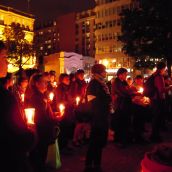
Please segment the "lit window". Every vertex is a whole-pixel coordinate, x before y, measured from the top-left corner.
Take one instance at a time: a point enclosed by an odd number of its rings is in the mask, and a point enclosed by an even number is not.
[[[43,50],[43,47],[40,47],[40,50]]]

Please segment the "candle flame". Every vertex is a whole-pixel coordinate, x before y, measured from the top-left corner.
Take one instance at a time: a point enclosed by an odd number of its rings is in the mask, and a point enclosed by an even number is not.
[[[80,99],[80,97],[76,97],[76,105],[79,105]]]
[[[138,91],[139,93],[143,93],[144,90],[141,86]]]
[[[49,95],[50,100],[52,101],[54,97],[54,93],[51,92]]]
[[[24,102],[25,94],[23,94],[25,93],[21,94],[21,101]]]
[[[53,82],[53,86],[56,87],[57,87],[57,82]]]
[[[27,124],[34,124],[35,108],[34,110],[34,108],[28,108],[24,109],[25,111],[26,121],[27,119]]]
[[[61,116],[65,115],[64,114],[65,107],[62,103],[61,105],[60,103],[59,108]]]

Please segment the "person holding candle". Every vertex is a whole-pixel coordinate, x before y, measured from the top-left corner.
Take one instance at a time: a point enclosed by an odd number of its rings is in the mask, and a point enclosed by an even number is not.
[[[18,78],[16,85],[14,85],[13,91],[16,96],[16,97],[20,103],[21,106],[25,105],[24,104],[25,94],[28,84],[28,78],[24,76],[22,76]]]
[[[55,126],[58,124],[51,109],[51,107],[48,101],[47,100],[45,93],[47,89],[47,81],[46,77],[42,74],[34,74],[31,79],[32,81],[32,88],[30,93],[31,98],[28,101],[27,107],[36,109],[35,110],[35,126],[38,138],[36,139],[38,140],[36,145],[34,149],[30,152],[30,159],[34,167],[35,172],[44,172],[45,170],[45,164],[48,150],[48,146],[54,142],[56,138],[55,131]]]
[[[64,108],[65,107],[63,116],[62,117],[60,123],[60,128],[59,143],[60,149],[62,149],[65,151],[70,151],[72,148],[70,141],[73,136],[73,132],[75,124],[74,107],[72,101],[73,103],[73,100],[70,93],[70,82],[69,75],[65,73],[61,73],[59,77],[59,83],[56,89],[55,94],[55,102],[57,110],[58,111],[60,110],[59,107],[60,104],[63,104]]]
[[[150,113],[148,115],[148,107],[144,107],[140,105],[136,104],[133,104],[132,113],[133,118],[132,122],[133,134],[133,139],[134,143],[143,144],[148,143],[145,139],[143,135],[145,128],[144,130],[144,125],[146,121],[147,115],[151,116]],[[133,82],[131,89],[132,87],[133,91],[137,92],[140,98],[143,98],[143,86],[144,88],[143,77],[141,75],[137,75],[134,80],[134,84]]]
[[[111,98],[109,89],[105,81],[106,73],[106,69],[104,65],[100,64],[95,64],[92,68],[91,70],[92,74],[92,79],[88,85],[86,92],[86,96],[89,104],[90,106],[90,114],[91,118],[90,120],[91,128],[90,139],[88,147],[88,150],[86,155],[85,168],[84,172],[91,172],[89,171],[101,172],[101,161],[103,148],[106,144],[107,142],[108,130],[108,120],[110,112]]]
[[[114,142],[117,143],[118,146],[122,148],[127,146],[127,144],[131,142],[131,133],[129,133],[129,128],[131,124],[131,118],[132,96],[134,96],[136,94],[134,90],[128,85],[127,80],[126,82],[128,72],[126,68],[119,68],[117,72],[117,76],[114,81],[112,85],[112,96],[117,98],[113,99],[115,100],[114,105],[115,106],[114,109],[116,109],[115,113],[116,114],[112,116],[112,127],[115,133],[115,135]]]
[[[166,64],[163,62],[159,62],[156,67],[157,67],[157,70],[150,76],[153,77],[153,81],[152,86],[154,88],[154,92],[153,95],[150,96],[151,102],[151,107],[153,115],[152,124],[152,131],[150,139],[153,142],[161,142],[162,140],[160,134],[161,128],[164,121],[165,102],[166,97],[166,93],[170,90],[172,90],[172,85],[170,86],[165,86],[164,78],[166,71]],[[148,78],[147,82],[149,80]]]
[[[5,88],[0,84],[0,111],[1,109],[0,116],[0,152],[2,157],[1,160],[1,169],[3,169],[7,172],[15,171],[18,172],[23,172],[23,171],[27,172],[31,171],[28,165],[29,164],[27,156],[27,154],[33,147],[35,141],[34,132],[30,129],[27,126],[27,125],[23,119],[21,113],[20,108],[15,97],[9,90]],[[0,80],[4,78],[6,76],[7,72],[7,49],[2,41],[0,41]]]
[[[73,142],[74,145],[76,146],[80,146],[83,141],[84,137],[84,135],[88,135],[82,131],[88,131],[83,128],[88,128],[88,124],[87,122],[86,115],[82,113],[77,111],[77,107],[79,107],[81,102],[82,105],[82,101],[83,101],[85,97],[86,89],[87,85],[84,79],[84,75],[85,73],[83,69],[78,69],[75,74],[75,78],[76,78],[74,82],[70,85],[70,93],[72,97],[75,101],[74,102],[76,107],[75,110],[76,108],[75,114],[76,112],[76,123],[74,131]]]

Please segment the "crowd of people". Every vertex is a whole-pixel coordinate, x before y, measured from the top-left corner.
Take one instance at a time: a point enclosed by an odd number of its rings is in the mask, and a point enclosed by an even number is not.
[[[101,164],[102,152],[107,142],[109,129],[114,130],[114,143],[121,148],[123,148],[132,143],[137,143],[139,144],[151,142],[158,142],[162,139],[160,133],[161,129],[165,129],[167,120],[171,118],[170,114],[172,109],[172,82],[170,77],[165,76],[166,64],[162,62],[158,63],[156,72],[152,74],[154,89],[154,94],[150,95],[146,95],[146,84],[149,80],[139,75],[134,78],[127,78],[128,72],[126,68],[119,68],[116,75],[111,81],[110,84],[106,82],[106,67],[101,64],[96,64],[91,68],[92,77],[89,83],[85,82],[84,77],[84,70],[80,69],[69,75],[65,73],[60,74],[58,82],[56,80],[56,74],[54,71],[46,72],[36,72],[29,77],[24,73],[16,78],[14,83],[14,75],[7,73],[7,49],[2,41],[0,43],[0,108],[1,112],[0,119],[0,125],[1,149],[3,160],[0,162],[6,171],[27,172],[27,171],[42,172],[46,171],[46,160],[49,145],[53,144],[58,136],[60,151],[71,151],[75,147],[81,146],[85,143],[88,144],[88,148],[85,163],[85,172],[101,172]],[[34,108],[35,112],[34,125],[28,125],[25,113],[25,108]],[[152,132],[150,137],[147,141],[144,135],[146,122],[152,123]]]

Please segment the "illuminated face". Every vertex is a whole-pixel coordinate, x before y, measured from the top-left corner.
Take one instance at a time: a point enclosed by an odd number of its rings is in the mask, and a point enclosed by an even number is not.
[[[122,80],[126,80],[127,78],[127,72],[125,72],[121,74],[121,78]]]
[[[46,93],[44,92],[47,91],[47,84],[48,86],[47,78],[45,77],[41,77],[39,81],[37,83],[36,81],[36,86],[38,90],[42,93]]]
[[[137,85],[142,85],[143,83],[143,79],[139,78],[141,79],[136,79],[135,81]]]
[[[101,73],[101,76],[104,78],[106,78],[107,72],[105,71]]]
[[[81,74],[77,74],[79,75],[77,76],[79,80],[84,80],[84,73],[79,73]]]
[[[26,89],[28,85],[28,80],[25,80],[21,82],[21,87],[24,89]]]
[[[50,75],[49,79],[52,84],[55,80],[55,76],[54,75]]]
[[[7,50],[4,49],[0,51],[0,78],[3,77],[5,77],[7,73],[7,63],[8,65],[7,60]]]
[[[70,84],[70,80],[69,77],[65,76],[67,77],[64,77],[62,82],[66,85],[69,85]]]
[[[165,75],[166,71],[166,68],[164,68],[160,70],[160,74],[163,75]]]

